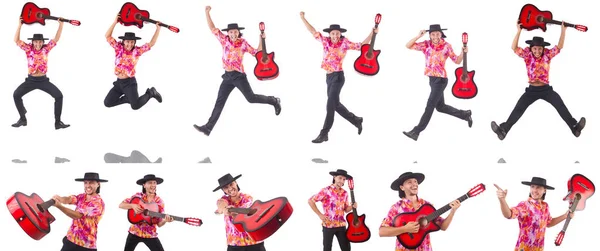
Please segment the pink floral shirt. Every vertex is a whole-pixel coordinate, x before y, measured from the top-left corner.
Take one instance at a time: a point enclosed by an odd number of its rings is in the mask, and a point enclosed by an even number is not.
[[[150,224],[143,222],[138,224],[132,224],[129,229],[129,233],[137,236],[143,238],[155,238],[158,236],[157,229],[157,224]],[[153,200],[151,201],[148,200],[147,195],[139,192],[131,197],[124,200],[125,203],[130,203],[133,198],[137,197],[141,198],[144,203],[156,203],[158,207],[158,213],[164,213],[164,202],[159,196],[155,195]]]
[[[345,213],[347,212],[344,210],[350,206],[348,199],[348,193],[342,188],[338,188],[333,184],[320,190],[317,194],[313,195],[310,199],[315,202],[321,202],[322,204],[324,214],[328,220],[322,222],[322,226],[329,228],[343,227],[346,226]]]
[[[25,53],[27,58],[28,64],[28,74],[31,75],[37,71],[46,74],[48,69],[48,55],[51,50],[56,46],[56,42],[53,40],[51,40],[46,44],[39,50],[35,50],[32,43],[26,43],[23,41],[18,41],[17,44]]]
[[[343,71],[342,64],[348,50],[360,50],[362,45],[361,43],[352,42],[346,38],[339,42],[334,44],[329,37],[324,37],[321,32],[315,32],[314,36],[316,40],[322,43],[323,47],[323,59],[320,67],[328,72],[334,72]]]
[[[511,209],[512,214],[511,219],[518,219],[520,230],[518,241],[515,247],[515,251],[543,251],[544,245],[545,230],[552,220],[547,202],[539,202],[531,198],[526,201],[523,201]]]
[[[254,56],[258,53],[258,50],[252,47],[246,40],[242,38],[238,38],[235,42],[232,42],[227,35],[226,35],[217,28],[216,28],[211,31],[215,35],[222,46],[223,50],[222,60],[224,69],[231,69],[239,72],[244,73],[243,60],[244,53],[248,53]]]
[[[450,43],[447,42],[442,38],[439,44],[435,45],[429,40],[426,40],[422,42],[414,43],[411,48],[411,49],[423,52],[425,56],[425,70],[424,74],[427,76],[447,78],[447,74],[445,68],[446,59],[450,58],[453,62],[457,63],[458,56],[454,52]]]
[[[135,46],[131,51],[127,51],[122,43],[118,42],[114,38],[110,37],[107,40],[111,46],[115,51],[115,65],[114,74],[117,75],[124,73],[129,77],[135,77],[136,72],[135,68],[139,59],[139,57],[151,49],[149,42],[141,46]]]
[[[416,208],[413,206],[413,202],[405,198],[400,200],[395,204],[391,207],[387,215],[382,222],[380,226],[383,227],[394,227],[393,221],[395,217],[401,213],[409,212],[413,212],[417,210],[424,204],[432,204],[420,198],[418,199]],[[416,249],[408,249],[401,245],[399,241],[396,239],[395,251],[432,251],[432,247],[430,239],[430,235],[427,235],[421,245]],[[445,219],[443,217],[439,217],[434,221],[437,225],[441,226]]]
[[[70,228],[67,233],[67,239],[77,245],[89,249],[96,249],[98,224],[104,214],[105,205],[100,195],[96,195],[86,201],[86,193],[70,196],[71,199],[70,204],[76,205],[75,211],[83,214],[83,217],[79,219],[74,219]]]
[[[551,49],[544,49],[543,56],[536,59],[529,47],[524,48],[518,47],[515,53],[520,57],[523,58],[526,65],[528,78],[530,83],[538,81],[549,85],[549,72],[551,59],[561,52],[557,45]]]
[[[229,216],[225,215],[224,217],[226,234],[227,241],[227,245],[232,246],[246,246],[253,245],[263,242],[257,242],[252,239],[247,232],[241,232],[237,230],[233,223],[233,216]],[[253,198],[249,195],[241,193],[240,194],[241,199],[236,203],[231,200],[229,196],[225,195],[220,198],[227,201],[228,205],[238,208],[249,208],[253,202]]]

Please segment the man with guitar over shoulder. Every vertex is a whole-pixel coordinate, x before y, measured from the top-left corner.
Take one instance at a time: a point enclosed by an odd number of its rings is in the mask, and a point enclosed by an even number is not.
[[[512,44],[512,48],[515,53],[524,60],[530,85],[525,89],[525,93],[521,96],[513,110],[509,116],[507,121],[499,125],[494,121],[491,122],[491,128],[497,135],[500,140],[503,140],[512,127],[521,117],[529,106],[538,100],[542,99],[551,104],[557,111],[563,120],[568,126],[575,137],[579,137],[586,123],[586,119],[583,116],[578,122],[571,114],[560,96],[549,83],[549,72],[551,60],[560,53],[564,45],[566,27],[563,21],[559,43],[551,49],[544,48],[551,44],[544,41],[543,37],[534,37],[530,40],[525,41],[530,47],[522,48],[518,46],[519,37],[522,30],[521,24],[517,22],[517,33]]]
[[[113,23],[109,28],[105,35],[107,41],[115,52],[115,64],[114,73],[117,77],[117,81],[113,82],[113,86],[106,96],[104,101],[104,105],[109,108],[128,103],[133,110],[137,110],[144,106],[151,98],[155,98],[160,103],[162,103],[162,97],[154,87],[148,88],[143,96],[139,96],[138,89],[138,84],[135,76],[136,72],[135,68],[140,57],[151,49],[156,43],[161,29],[160,22],[156,22],[156,30],[150,42],[140,46],[136,46],[136,41],[142,39],[131,32],[127,32],[122,36],[117,37],[123,41],[119,42],[113,37],[113,32],[115,27],[119,21],[120,16],[117,15]]]
[[[443,31],[448,29],[442,29],[439,24],[434,24],[429,26],[429,30],[421,30],[418,35],[407,43],[406,47],[411,50],[421,51],[425,56],[425,70],[424,74],[429,77],[429,84],[431,89],[429,97],[427,101],[424,113],[422,115],[418,125],[408,132],[403,132],[404,135],[416,141],[422,131],[424,131],[429,123],[433,114],[434,110],[450,115],[468,122],[468,126],[472,128],[472,112],[469,110],[459,110],[445,103],[444,92],[448,84],[447,73],[445,69],[446,60],[449,58],[456,64],[460,64],[463,59],[463,53],[469,52],[466,46],[461,49],[461,53],[457,56],[454,52],[450,43],[445,40],[446,37]],[[422,42],[415,42],[419,39],[424,36],[425,32],[429,32],[429,39]]]
[[[338,114],[358,128],[358,134],[362,134],[362,128],[363,118],[357,116],[348,110],[340,101],[340,96],[341,90],[345,83],[345,78],[342,64],[348,50],[361,50],[361,46],[365,44],[369,44],[374,33],[378,33],[378,28],[373,28],[368,37],[361,43],[352,42],[341,34],[348,31],[337,24],[333,24],[322,31],[329,34],[328,38],[318,31],[305,19],[305,13],[301,11],[300,16],[304,24],[313,37],[323,45],[323,58],[321,68],[327,72],[326,77],[327,93],[326,117],[323,127],[318,136],[311,142],[316,143],[328,142],[328,135],[333,125],[335,115],[336,111]]]
[[[63,212],[67,216],[73,220],[71,226],[66,235],[62,240],[63,244],[61,251],[84,251],[97,250],[97,239],[98,225],[105,211],[105,205],[100,195],[100,184],[108,180],[100,179],[99,174],[90,172],[91,173],[85,173],[83,178],[74,179],[76,181],[83,182],[85,192],[77,195],[65,196],[62,197],[57,195],[52,197],[55,202],[54,206]],[[62,204],[76,205],[75,210],[67,208]]]
[[[554,187],[547,185],[545,178],[534,177],[529,181],[521,181],[522,184],[530,187],[529,195],[528,199],[519,203],[514,207],[509,207],[506,201],[507,190],[501,189],[498,185],[494,184],[497,189],[497,196],[499,200],[502,214],[506,219],[518,219],[520,231],[517,243],[514,250],[517,251],[543,251],[545,242],[544,240],[546,228],[555,226],[565,220],[570,212],[570,218],[574,218],[574,213],[568,211],[564,214],[555,218],[550,215],[549,207],[545,200],[547,190],[554,190]]]
[[[279,115],[281,111],[280,99],[273,96],[267,96],[254,93],[247,78],[243,65],[243,59],[244,53],[249,53],[254,56],[258,51],[262,50],[262,39],[259,43],[258,49],[253,48],[242,36],[240,32],[245,27],[239,27],[237,23],[228,24],[227,28],[220,30],[215,26],[210,15],[211,6],[205,8],[206,17],[209,28],[216,37],[221,45],[223,50],[222,62],[225,72],[222,76],[223,80],[219,88],[217,98],[211,115],[206,124],[201,126],[194,125],[195,129],[209,136],[217,122],[221,114],[227,100],[231,92],[236,88],[241,92],[249,103],[268,104],[273,106],[275,110],[275,115]],[[263,32],[260,38],[266,38]],[[226,35],[221,31],[228,32]]]
[[[214,192],[221,190],[225,193],[221,198],[217,200],[217,209],[215,213],[224,215],[225,227],[227,243],[227,251],[266,251],[263,240],[258,242],[252,239],[248,233],[238,231],[233,222],[233,218],[237,213],[229,211],[229,208],[249,208],[254,202],[253,197],[247,194],[240,192],[240,188],[236,180],[242,176],[241,174],[234,177],[229,173],[218,179],[219,186],[212,191]]]
[[[124,251],[133,251],[140,242],[144,243],[151,251],[165,251],[158,237],[157,227],[163,227],[166,223],[174,221],[172,217],[167,214],[165,218],[157,222],[150,224],[143,222],[136,224],[132,224],[129,229],[129,233],[126,240]],[[156,203],[158,207],[158,213],[164,213],[164,201],[157,195],[156,191],[157,185],[162,184],[165,180],[152,174],[149,174],[136,181],[136,184],[142,186],[142,191],[137,193],[120,203],[119,208],[127,210],[133,209],[137,215],[141,213],[145,210],[140,204],[131,204],[132,198],[140,198],[143,203]]]
[[[391,189],[399,193],[400,200],[391,207],[387,215],[382,222],[380,226],[379,233],[380,237],[396,237],[401,234],[408,233],[415,233],[419,232],[420,226],[418,222],[409,222],[405,225],[400,227],[394,227],[394,218],[401,213],[415,212],[425,204],[432,204],[418,196],[418,187],[425,180],[425,175],[421,173],[405,172],[392,182]],[[437,218],[432,222],[439,226],[441,230],[445,231],[449,226],[456,211],[461,205],[460,201],[456,200],[449,204],[451,211],[445,219],[441,216]],[[415,249],[408,249],[403,246],[397,239],[395,251],[431,251],[432,247],[429,235],[427,235],[419,247]]]
[[[346,224],[345,213],[351,212],[353,208],[357,208],[357,204],[351,205],[348,199],[348,193],[343,187],[347,179],[352,179],[353,177],[344,170],[339,169],[328,173],[333,177],[332,184],[322,189],[316,194],[309,198],[308,203],[313,211],[318,215],[322,222],[323,232],[323,251],[331,251],[332,247],[333,237],[335,236],[342,251],[350,251],[351,249],[350,243],[346,236]],[[316,205],[317,202],[321,202],[324,214],[320,212]]]

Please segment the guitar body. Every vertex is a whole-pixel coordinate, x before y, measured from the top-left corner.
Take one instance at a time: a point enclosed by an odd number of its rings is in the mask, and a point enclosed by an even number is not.
[[[380,68],[378,60],[378,57],[382,50],[373,50],[371,57],[368,57],[368,52],[370,48],[371,44],[364,44],[361,48],[361,55],[355,60],[354,64],[354,68],[358,73],[369,76],[374,76],[379,72]]]
[[[465,77],[463,77],[464,70],[463,67],[458,67],[455,71],[456,80],[452,87],[452,93],[456,98],[463,99],[471,99],[475,97],[478,93],[478,88],[474,81],[475,71],[467,71]]]
[[[27,2],[23,7],[21,14],[21,18],[22,18],[24,24],[30,25],[36,23],[38,23],[42,25],[46,25],[44,16],[50,16],[50,10],[47,8],[39,8],[36,4],[31,2]]]
[[[357,224],[354,224],[355,218],[353,213],[348,213],[346,216],[346,220],[348,223],[348,227],[346,231],[346,236],[349,241],[353,243],[360,243],[365,242],[369,240],[371,236],[370,230],[365,224],[365,218],[366,218],[365,214],[360,215],[357,219]]]
[[[134,3],[128,2],[124,4],[119,12],[120,16],[119,21],[122,25],[127,26],[135,26],[141,29],[144,25],[141,17],[148,19],[150,19],[150,13],[146,10],[140,10]]]
[[[138,214],[132,209],[128,209],[127,212],[127,217],[129,222],[133,224],[138,224],[144,222],[148,224],[156,224],[158,223],[160,219],[146,215],[143,211]],[[131,200],[130,204],[137,204],[139,205],[145,210],[151,211],[158,212],[158,205],[155,203],[144,203],[141,198],[137,197],[136,197]]]
[[[542,18],[549,20],[552,20],[553,16],[550,11],[542,11],[535,6],[531,4],[527,4],[522,7],[520,13],[519,18],[522,28],[523,28],[529,31],[537,29],[540,29],[545,32],[547,29],[547,23],[543,22]]]
[[[264,52],[259,50],[255,56],[257,60],[257,63],[254,69],[254,74],[258,80],[271,80],[277,78],[279,75],[279,68],[274,59],[275,54],[273,52],[266,54],[267,59],[266,62],[263,62]]]
[[[574,174],[568,183],[568,191],[569,191],[568,195],[563,198],[563,201],[568,201],[572,202],[575,201],[575,195],[580,193],[581,197],[577,205],[575,210],[578,211],[584,210],[586,206],[586,200],[590,197],[595,193],[595,186],[593,182],[586,177],[580,174]]]
[[[265,202],[258,200],[251,205],[250,209],[256,209],[257,211],[251,215],[243,214],[237,214],[233,219],[233,223],[238,231],[246,231],[254,241],[262,241],[269,237],[273,234],[289,219],[293,212],[293,209],[287,198],[283,197],[279,197]]]
[[[429,233],[434,232],[440,230],[441,227],[434,222],[426,222],[425,217],[430,214],[437,210],[430,204],[425,204],[414,212],[401,213],[394,218],[392,222],[394,227],[400,227],[405,225],[409,222],[418,222],[422,225],[418,233],[404,233],[397,236],[397,238],[401,245],[408,249],[415,249],[419,247]]]
[[[17,192],[8,199],[6,203],[9,211],[12,216],[17,222],[23,231],[35,240],[39,240],[51,232],[50,224],[55,221],[55,217],[47,210],[40,210],[39,204],[45,203],[40,196],[33,192],[29,197],[21,192]]]

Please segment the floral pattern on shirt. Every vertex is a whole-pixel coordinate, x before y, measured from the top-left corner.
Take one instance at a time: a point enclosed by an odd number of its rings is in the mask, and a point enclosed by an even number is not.
[[[445,69],[445,64],[447,59],[450,58],[453,62],[457,62],[458,57],[453,50],[451,44],[442,39],[438,44],[433,44],[430,40],[426,40],[422,42],[414,43],[411,48],[411,49],[423,52],[425,56],[425,69],[424,73],[426,76],[447,78],[447,73]]]
[[[227,245],[232,246],[245,246],[254,245],[262,242],[263,241],[257,242],[252,239],[247,232],[239,232],[233,223],[233,216],[229,216],[225,215],[224,217],[226,234],[227,241]],[[220,198],[223,199],[230,205],[236,208],[249,208],[253,203],[253,198],[249,195],[243,193],[239,193],[240,197],[240,200],[234,203],[229,196],[225,195]]]
[[[55,47],[57,43],[53,40],[51,40],[46,44],[39,50],[35,50],[32,43],[26,43],[21,40],[17,42],[18,47],[22,49],[25,53],[27,58],[28,66],[28,74],[30,75],[36,72],[36,71],[41,73],[46,74],[48,69],[48,55],[51,50]]]
[[[141,238],[158,238],[157,228],[157,224],[149,224],[145,222],[136,224],[132,224],[129,229],[129,233],[137,236]],[[158,208],[158,213],[164,213],[164,202],[159,196],[155,195],[153,200],[149,202],[147,195],[143,193],[139,192],[131,197],[124,200],[123,202],[127,203],[131,203],[131,200],[135,197],[141,198],[144,203],[153,203],[157,204]]]
[[[252,47],[246,40],[242,38],[238,38],[235,42],[232,42],[227,35],[226,35],[217,28],[216,28],[211,31],[216,37],[221,45],[223,50],[222,60],[223,68],[226,69],[231,69],[240,73],[244,73],[244,68],[243,63],[244,53],[248,53],[254,56],[258,53],[258,50]]]
[[[348,193],[342,188],[338,188],[333,184],[320,190],[317,194],[313,195],[310,199],[314,202],[322,202],[323,214],[326,216],[327,220],[322,222],[322,226],[329,228],[346,227],[345,213],[347,212],[344,210],[350,206],[348,199]]]
[[[515,53],[524,60],[526,66],[528,79],[529,83],[532,83],[538,81],[549,85],[549,77],[550,63],[553,58],[561,52],[558,46],[554,46],[552,49],[547,49],[545,48],[541,58],[536,58],[533,53],[529,47],[524,48],[518,47]]]
[[[319,32],[315,32],[314,36],[316,40],[322,43],[323,49],[323,59],[320,67],[328,72],[336,72],[343,71],[342,64],[348,50],[360,50],[362,45],[361,43],[352,42],[346,38],[344,38],[339,42],[334,44],[329,37],[325,37]]]
[[[512,214],[511,219],[518,219],[520,231],[518,240],[514,251],[543,251],[544,247],[545,233],[547,227],[552,220],[547,202],[540,202],[530,198],[527,201],[523,201],[511,209]]]
[[[136,72],[135,68],[141,55],[142,55],[151,49],[149,42],[141,46],[135,46],[131,51],[127,51],[122,43],[118,42],[114,38],[110,37],[108,41],[110,45],[115,51],[115,65],[114,74],[117,75],[124,73],[129,77],[135,77]]]
[[[75,211],[84,215],[79,219],[74,219],[70,228],[67,233],[66,239],[79,246],[90,249],[96,249],[98,228],[98,224],[102,217],[105,209],[105,205],[100,195],[96,195],[87,200],[86,199],[86,194],[82,192],[82,194],[70,196],[70,204],[76,205]]]

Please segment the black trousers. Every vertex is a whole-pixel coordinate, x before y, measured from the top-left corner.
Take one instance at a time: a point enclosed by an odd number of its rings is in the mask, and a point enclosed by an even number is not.
[[[139,96],[138,91],[138,86],[135,76],[130,78],[122,79],[117,79],[114,83],[113,81],[113,86],[105,98],[104,103],[105,107],[112,107],[127,103],[129,104],[133,110],[137,110],[144,106],[151,98],[150,94],[147,92],[141,96]]]
[[[351,249],[350,243],[346,236],[346,227],[328,228],[323,227],[323,251],[331,251],[332,249],[332,245],[334,236],[336,237],[341,250],[342,251],[350,251]]]
[[[538,100],[541,99],[551,104],[557,111],[565,123],[572,129],[577,124],[577,120],[572,116],[559,94],[553,90],[553,86],[547,85],[542,86],[530,86],[525,89],[525,93],[521,96],[506,122],[503,123],[499,126],[507,133],[512,127],[521,117],[529,106]]]
[[[227,251],[266,251],[264,244],[264,242],[258,244],[246,246],[229,246],[227,247]]]
[[[448,79],[440,77],[433,77],[429,76],[429,84],[431,89],[429,97],[423,114],[418,125],[412,129],[419,133],[424,131],[430,121],[433,114],[434,109],[439,112],[443,113],[465,120],[468,118],[467,112],[453,107],[445,103],[444,95],[444,91],[448,84]]]
[[[340,94],[343,87],[345,83],[345,77],[343,71],[336,72],[330,73],[326,75],[327,93],[326,118],[323,126],[322,133],[328,133],[331,129],[333,125],[336,112],[345,119],[354,125],[358,123],[359,118],[351,112],[341,103],[340,98]]]
[[[137,245],[141,242],[145,244],[150,250],[151,251],[164,251],[164,249],[159,239],[157,238],[142,238],[137,236],[130,233],[129,233],[127,237],[124,249],[124,251],[134,251]]]
[[[216,124],[222,112],[226,102],[231,92],[236,88],[241,92],[249,103],[268,104],[275,106],[276,102],[276,98],[271,96],[267,96],[254,93],[252,89],[245,73],[235,71],[229,72],[226,71],[222,76],[223,80],[218,91],[218,95],[211,115],[206,125],[208,129],[212,130]]]
[[[24,96],[28,93],[34,90],[41,90],[52,96],[55,99],[54,108],[55,121],[60,121],[61,116],[62,112],[63,100],[63,95],[61,91],[53,84],[49,80],[46,76],[42,76],[36,77],[32,76],[28,76],[22,84],[17,87],[13,94],[14,102],[19,114],[21,119],[26,119],[26,110],[22,98]]]
[[[98,249],[90,249],[79,246],[73,243],[66,238],[66,236],[62,239],[63,245],[60,251],[94,251]]]

